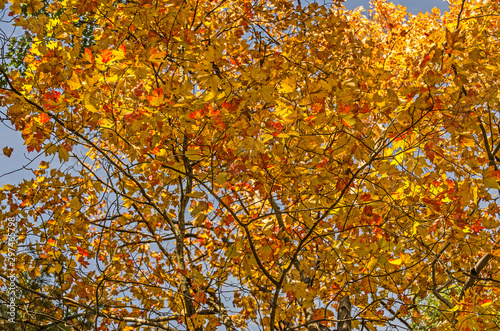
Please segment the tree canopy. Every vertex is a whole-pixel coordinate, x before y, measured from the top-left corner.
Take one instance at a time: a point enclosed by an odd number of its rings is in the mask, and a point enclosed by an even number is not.
[[[44,156],[33,170],[33,177],[0,188],[2,229],[13,217],[17,230],[16,284],[20,290],[15,324],[34,329],[99,330],[309,330],[492,330],[500,328],[499,228],[500,72],[500,10],[497,0],[451,0],[449,11],[413,14],[387,1],[374,0],[369,11],[346,11],[339,0],[329,3],[283,0],[32,0],[0,1],[24,32],[23,47],[11,49],[1,68],[0,103],[29,150]],[[0,264],[7,270],[7,233],[3,231]],[[7,283],[7,272],[0,271],[2,285]],[[13,151],[5,147],[3,159]]]

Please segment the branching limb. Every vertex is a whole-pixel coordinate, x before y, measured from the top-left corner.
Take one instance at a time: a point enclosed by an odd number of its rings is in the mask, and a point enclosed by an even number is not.
[[[450,308],[453,308],[454,306],[452,303],[441,295],[437,288],[436,279],[435,274],[436,270],[435,266],[440,257],[448,247],[450,244],[448,241],[443,248],[439,251],[431,265],[432,267],[432,275],[433,287],[432,291],[433,293],[436,297],[438,299],[445,304]]]

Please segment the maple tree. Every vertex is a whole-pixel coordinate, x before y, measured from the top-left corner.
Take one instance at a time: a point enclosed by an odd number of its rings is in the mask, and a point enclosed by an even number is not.
[[[26,295],[19,296],[18,306],[27,308],[15,321],[32,326],[73,329],[236,330],[374,330],[378,328],[442,330],[485,330],[498,328],[500,304],[498,195],[500,175],[497,158],[500,147],[499,78],[499,4],[495,1],[451,1],[449,11],[413,15],[386,1],[373,1],[371,11],[346,11],[340,1],[324,5],[283,0],[250,0],[24,1],[11,1],[7,10],[30,37],[21,63],[4,64],[1,102],[29,150],[46,156],[33,173],[35,178],[2,187],[2,223],[14,216],[18,233],[16,268],[22,275],[16,284]],[[0,263],[7,266],[4,243]],[[43,303],[34,308],[32,299]]]

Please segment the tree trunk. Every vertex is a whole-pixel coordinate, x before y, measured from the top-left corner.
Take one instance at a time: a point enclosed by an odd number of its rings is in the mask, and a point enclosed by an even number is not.
[[[338,313],[338,327],[337,331],[350,331],[352,330],[351,321],[351,303],[349,297],[350,296],[345,295],[339,304]]]

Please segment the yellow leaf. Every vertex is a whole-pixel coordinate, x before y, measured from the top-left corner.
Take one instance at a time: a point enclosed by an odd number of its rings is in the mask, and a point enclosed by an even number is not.
[[[261,252],[264,257],[266,257],[270,256],[273,252],[273,250],[271,246],[267,245],[263,245],[259,248],[259,252]]]
[[[264,100],[264,101],[268,102],[272,100],[273,96],[272,95],[275,89],[274,86],[268,85],[264,86],[263,86],[261,90],[261,95]]]
[[[68,269],[72,269],[76,267],[77,265],[77,263],[73,260],[69,260],[68,264],[67,262],[67,267]]]
[[[236,248],[236,244],[232,244],[226,251],[226,254],[227,258],[231,259],[231,258],[235,257],[237,252]]]
[[[224,172],[217,174],[216,180],[215,178],[216,183],[220,185],[226,183],[227,179],[226,180],[227,175],[228,174]]]
[[[482,179],[484,183],[488,188],[497,189],[499,188],[499,186],[497,182],[496,178],[492,177],[487,177]]]
[[[281,82],[281,87],[279,90],[280,92],[289,93],[294,92],[296,87],[296,81],[294,77],[290,77],[285,79]]]
[[[492,304],[492,300],[486,299],[485,298],[485,302],[482,304],[481,305],[482,308],[485,308],[491,305]]]
[[[215,92],[214,91],[210,91],[209,93],[204,96],[204,99],[205,101],[209,101],[215,98],[216,96]]]
[[[3,190],[10,190],[14,188],[14,185],[10,184],[6,184],[4,185],[3,186]]]
[[[474,139],[470,134],[466,133],[459,135],[458,140],[461,145],[469,147],[472,147],[476,145],[476,143]]]
[[[485,169],[485,170],[483,173],[483,182],[487,188],[497,189],[500,188],[498,184],[497,177],[494,171],[490,171],[489,169]]]
[[[205,193],[203,192],[192,192],[186,195],[189,197],[194,198],[199,198],[205,195]]]
[[[82,205],[80,201],[78,200],[80,199],[75,198],[71,200],[70,205],[71,209],[74,210],[78,210],[80,209]]]
[[[124,48],[121,47],[117,50],[112,50],[113,59],[116,61],[117,61],[121,60],[125,58],[125,55]]]
[[[413,224],[411,233],[413,237],[417,232],[418,226],[421,223],[417,222],[413,222],[415,223]]]
[[[114,126],[114,122],[111,120],[107,118],[103,118],[99,120],[99,123],[102,128],[112,128]]]
[[[206,52],[204,54],[205,59],[209,62],[213,62],[215,59],[215,50],[213,46],[208,46]]]
[[[405,152],[399,152],[394,156],[394,160],[389,164],[394,165],[401,165],[403,161]]]
[[[263,138],[262,141],[263,142],[265,143],[273,138],[274,137],[270,134],[266,134],[268,133],[265,134],[261,137]]]
[[[69,160],[69,154],[67,150],[62,146],[61,145],[58,149],[58,153],[59,159],[62,163],[64,160],[64,162]]]
[[[356,114],[350,113],[342,116],[341,117],[342,122],[346,125],[350,126],[351,128],[356,122],[354,115]]]
[[[75,74],[77,73],[73,72],[71,77],[68,81],[67,83],[71,90],[76,90],[81,87],[81,83],[79,77]]]
[[[88,97],[85,97],[83,102],[86,109],[93,113],[98,112],[98,111],[93,102],[90,101],[91,96],[86,96]]]
[[[377,264],[378,260],[377,258],[373,257],[372,257],[368,263],[367,265],[367,269],[370,271],[371,271],[373,267]]]
[[[45,152],[47,155],[51,155],[56,153],[57,149],[57,145],[51,144],[50,143],[44,146],[45,150]]]
[[[199,213],[193,221],[193,225],[194,227],[198,227],[201,226],[207,217],[205,214],[201,213]]]
[[[388,262],[390,263],[398,266],[402,264],[402,259],[400,258],[396,259],[390,259]]]
[[[189,152],[185,154],[188,159],[194,161],[196,161],[200,159],[202,157],[195,152],[191,151],[189,151]]]

